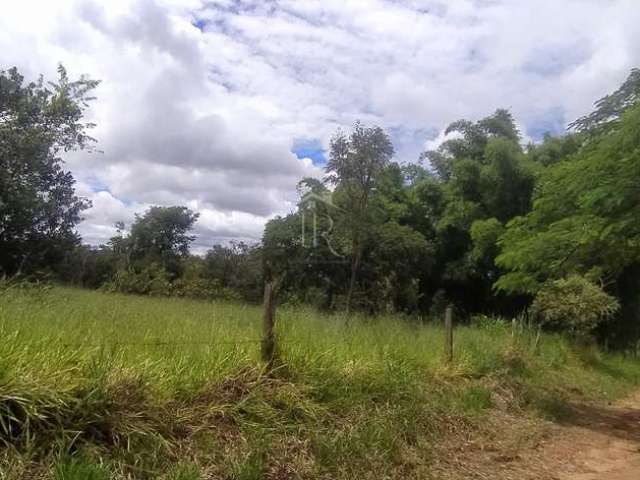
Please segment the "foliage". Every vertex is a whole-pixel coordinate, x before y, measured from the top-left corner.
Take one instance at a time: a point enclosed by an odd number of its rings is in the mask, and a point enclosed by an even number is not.
[[[86,133],[93,125],[81,120],[91,98],[90,93],[99,83],[83,77],[76,81],[69,80],[65,69],[59,65],[57,83],[45,83],[43,79],[26,84],[16,68],[0,72],[0,274],[10,275],[56,266],[64,252],[80,242],[74,228],[81,218],[81,212],[89,206],[88,200],[75,196],[73,175],[63,168],[61,153],[88,147],[94,140]]]
[[[61,261],[56,268],[56,275],[57,279],[66,284],[91,288],[98,288],[112,280],[118,270],[120,261],[119,255],[107,246],[103,245],[97,248],[86,245],[80,245],[72,249],[66,251]]]
[[[554,165],[544,172],[540,181],[540,188],[531,213],[512,220],[500,242],[503,250],[497,262],[510,272],[500,278],[496,284],[499,289],[534,292],[549,278],[561,278],[571,273],[581,273],[595,279],[613,280],[627,268],[640,260],[640,230],[636,227],[640,212],[637,199],[640,174],[640,105],[624,113],[617,130],[589,143],[570,161]]]
[[[457,134],[446,140],[436,151],[426,151],[421,154],[421,159],[429,161],[440,179],[447,181],[451,178],[453,165],[458,159],[467,159],[482,162],[487,142],[492,138],[502,138],[517,144],[520,136],[511,113],[503,109],[498,109],[494,114],[475,123],[467,120],[459,120],[450,124],[445,130],[446,135]]]
[[[426,213],[432,227],[423,231],[436,246],[430,292],[433,296],[438,290],[467,311],[494,310],[499,302],[506,311],[513,307],[511,302],[498,299],[491,287],[501,272],[493,261],[498,253],[497,239],[505,223],[515,216],[529,211],[535,178],[535,169],[519,145],[519,133],[511,114],[505,110],[498,110],[493,115],[475,122],[461,120],[450,125],[447,131],[458,135],[447,140],[435,151],[422,153],[422,158],[430,161],[437,176],[436,181],[428,178],[413,186],[419,199],[432,205]]]
[[[306,303],[328,311],[391,312],[440,315],[444,305],[454,303],[461,315],[494,314],[513,316],[525,310],[538,292],[537,306],[561,282],[575,281],[573,274],[598,285],[621,304],[615,317],[595,330],[599,338],[626,344],[640,338],[638,311],[640,304],[640,242],[638,190],[640,183],[640,73],[636,68],[620,88],[597,102],[594,112],[574,122],[570,133],[556,137],[546,134],[542,142],[525,147],[511,112],[501,108],[483,119],[454,121],[446,129],[447,139],[435,150],[422,153],[417,163],[395,163],[393,142],[383,128],[356,123],[348,134],[338,130],[331,140],[324,180],[304,177],[299,183],[297,209],[267,221],[260,245],[237,242],[214,245],[203,255],[190,253],[198,214],[183,206],[154,206],[136,216],[132,225],[117,224],[117,232],[107,244],[98,247],[82,246],[74,229],[87,202],[75,196],[72,176],[61,167],[64,151],[89,147],[93,140],[87,133],[92,126],[81,119],[97,83],[85,78],[72,82],[61,67],[57,84],[25,84],[15,69],[0,74],[0,276],[27,272],[31,279],[51,278],[68,284],[143,295],[260,301],[264,280],[276,280],[281,303],[300,305]],[[567,329],[575,330],[572,320],[590,331],[595,322],[583,311],[578,318],[561,320]],[[602,313],[595,305],[592,314],[599,319]]]
[[[636,68],[631,71],[629,76],[623,84],[613,93],[602,98],[596,102],[594,111],[588,115],[580,118],[569,125],[569,127],[581,132],[584,132],[601,134],[606,131],[614,128],[625,111],[640,102],[640,69]]]
[[[104,285],[104,289],[107,291],[138,294],[161,295],[169,295],[171,285],[166,271],[157,262],[144,267],[141,271],[137,272],[130,270],[121,270],[117,271],[113,279]]]
[[[195,274],[207,280],[219,282],[220,286],[230,292],[236,292],[236,296],[240,296],[246,300],[257,301],[261,299],[262,293],[262,249],[255,245],[232,241],[227,246],[215,245],[205,254],[200,272]],[[189,278],[189,270],[184,275]],[[192,258],[193,263],[197,261]]]
[[[326,166],[327,180],[336,186],[337,204],[344,212],[340,219],[340,227],[346,234],[350,241],[351,270],[346,302],[346,308],[348,312],[356,284],[358,271],[362,260],[363,246],[372,222],[369,207],[372,195],[381,174],[389,164],[394,152],[393,146],[386,132],[379,127],[365,127],[357,121],[349,138],[340,131],[331,139],[330,156]]]
[[[138,272],[130,270],[119,270],[110,281],[106,282],[102,287],[105,291],[126,293],[142,295],[186,297],[200,299],[214,299],[237,300],[242,299],[241,295],[237,290],[223,285],[219,279],[215,278],[192,276],[185,276],[172,280],[160,264],[152,263]]]
[[[326,169],[328,180],[335,185],[339,185],[346,191],[350,199],[361,202],[359,208],[366,208],[366,198],[370,193],[375,184],[378,174],[389,162],[394,152],[393,146],[387,134],[379,127],[366,127],[357,121],[349,138],[343,132],[338,131],[331,141],[330,156]]]
[[[620,303],[619,314],[603,328],[598,329],[598,336],[612,345],[624,347],[634,343],[640,336],[640,325],[637,314],[640,297],[636,278],[640,261],[640,230],[636,227],[640,212],[637,199],[640,180],[640,106],[638,95],[638,70],[634,70],[628,79],[619,90],[597,102],[594,113],[574,123],[584,139],[577,148],[571,147],[567,157],[556,160],[541,172],[532,211],[510,221],[499,242],[502,251],[496,261],[505,272],[494,285],[501,291],[535,293],[550,282],[577,274],[605,286],[608,293],[615,295]]]
[[[556,137],[552,136],[547,132],[543,138],[542,142],[538,144],[529,144],[527,147],[527,157],[535,164],[539,164],[545,167],[557,163],[566,159],[578,151],[582,144],[582,136],[577,134],[570,134],[560,137]]]
[[[162,244],[162,240],[150,242],[154,247],[142,248],[143,242],[139,242],[135,236],[125,234],[122,224],[118,233],[108,244],[99,247],[79,246],[67,252],[56,270],[56,278],[64,283],[92,288],[102,288],[107,291],[160,296],[174,296],[207,299],[221,298],[259,301],[262,291],[262,277],[261,248],[239,242],[232,242],[228,245],[215,245],[203,256],[186,254],[187,244],[193,238],[184,231],[176,236],[185,239],[181,248],[167,248],[162,252],[154,246]],[[180,207],[172,207],[165,210],[178,209],[182,217],[177,226],[165,222],[162,235],[182,229],[182,221],[190,215]],[[137,228],[135,235],[140,234]]]
[[[601,287],[578,275],[571,275],[566,278],[547,282],[538,292],[532,304],[532,310],[542,321],[546,326],[560,330],[565,330],[577,336],[586,337],[593,333],[600,323],[609,319],[620,308],[617,300],[603,291]]]
[[[189,255],[189,246],[195,237],[189,234],[199,215],[184,207],[151,207],[144,215],[138,215],[128,235],[124,234],[124,225],[119,225],[119,233],[111,239],[110,244],[97,251],[85,252],[97,261],[103,252],[111,258],[111,265],[117,265],[117,269],[104,277],[101,284],[106,291],[159,296],[172,296],[208,299],[222,298],[230,300],[244,298],[254,300],[258,299],[260,286],[260,251],[243,243],[232,242],[229,246],[215,245],[206,254],[204,258]],[[85,284],[96,281],[90,275]]]
[[[193,227],[199,215],[186,207],[178,206],[165,207],[153,206],[142,215],[137,215],[131,227],[129,235],[116,237],[111,241],[115,249],[125,254],[127,268],[139,268],[139,266],[155,262],[160,263],[173,280],[180,275],[182,266],[179,259],[188,255],[189,246],[196,237],[187,234]]]

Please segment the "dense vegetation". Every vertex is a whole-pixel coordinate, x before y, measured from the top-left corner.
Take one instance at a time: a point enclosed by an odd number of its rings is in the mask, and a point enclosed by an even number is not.
[[[633,347],[640,337],[640,231],[637,226],[640,177],[640,70],[634,70],[619,90],[597,102],[595,112],[574,122],[568,134],[525,146],[511,113],[502,109],[478,121],[457,120],[447,128],[448,139],[434,151],[425,151],[416,163],[395,163],[393,145],[383,129],[356,124],[351,133],[339,132],[331,139],[325,179],[302,178],[299,185],[300,202],[296,211],[267,223],[261,244],[214,245],[204,256],[190,255],[191,230],[199,215],[185,207],[155,207],[139,214],[131,225],[118,224],[118,233],[105,246],[84,246],[74,229],[89,202],[75,195],[72,175],[63,169],[63,152],[90,147],[93,141],[82,118],[97,82],[84,78],[71,82],[62,68],[57,83],[26,83],[14,68],[0,74],[0,272],[5,276],[47,277],[71,284],[127,293],[259,301],[264,280],[276,282],[281,303],[305,303],[328,311],[399,312],[422,316],[438,314],[450,302],[466,317],[476,313],[514,315],[526,310],[546,328],[565,330],[584,338],[594,335],[611,346]]]
[[[573,123],[568,134],[525,146],[511,113],[502,109],[478,121],[457,120],[447,128],[448,140],[413,163],[395,163],[393,143],[382,128],[356,123],[351,132],[337,132],[331,141],[324,179],[300,179],[298,208],[267,223],[261,243],[214,245],[202,257],[189,252],[199,214],[183,206],[155,206],[137,215],[131,225],[117,224],[117,233],[103,246],[84,245],[75,229],[90,202],[75,195],[73,176],[63,167],[65,151],[94,148],[84,116],[97,82],[86,78],[72,82],[61,67],[58,81],[26,83],[15,68],[0,74],[0,479],[104,480],[109,479],[411,478],[438,478],[439,444],[478,434],[491,409],[509,417],[503,435],[531,413],[567,419],[567,399],[614,398],[640,383],[638,359],[618,353],[600,353],[592,339],[617,347],[637,347],[640,331],[640,71],[634,70],[619,90],[597,102],[593,113]],[[278,293],[278,354],[270,369],[260,359],[260,301],[265,281]],[[444,361],[442,330],[437,320],[447,304],[455,305],[457,324],[453,362]],[[534,436],[534,420],[526,434]]]
[[[443,331],[438,325],[410,323],[394,314],[373,319],[355,315],[347,327],[341,314],[328,315],[300,307],[282,307],[279,312],[281,364],[268,375],[259,356],[260,308],[234,303],[123,295],[68,288],[31,287],[20,284],[1,288],[0,299],[0,479],[106,480],[111,479],[263,479],[446,478],[438,469],[455,469],[439,463],[450,455],[437,449],[480,434],[495,408],[509,418],[500,435],[505,438],[517,422],[526,422],[514,448],[540,441],[538,426],[527,419],[529,413],[567,420],[566,401],[574,398],[609,399],[623,394],[640,382],[640,366],[634,358],[599,353],[592,347],[578,347],[559,334],[538,334],[525,321],[512,325],[486,317],[475,317],[471,326],[457,328],[454,363],[443,362]]]

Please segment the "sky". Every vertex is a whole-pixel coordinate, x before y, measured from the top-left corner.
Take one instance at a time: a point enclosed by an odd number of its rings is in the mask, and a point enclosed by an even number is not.
[[[617,88],[640,61],[640,0],[148,0],[70,1],[0,0],[0,70],[15,66],[28,78],[55,79],[58,62],[64,65],[72,78],[85,74],[101,81],[86,117],[97,125],[92,132],[100,152],[72,152],[64,158],[77,181],[77,192],[93,201],[79,228],[85,242],[96,245],[107,241],[115,232],[115,222],[130,224],[136,214],[153,205],[185,205],[199,212],[194,251],[232,240],[259,241],[266,220],[295,210],[297,182],[304,176],[321,176],[331,136],[340,128],[347,131],[356,120],[382,126],[393,139],[397,162],[416,162],[420,152],[441,144],[447,124],[460,118],[477,120],[502,107],[512,110],[525,141],[538,141],[546,131],[561,135],[569,122],[590,111],[594,101]]]

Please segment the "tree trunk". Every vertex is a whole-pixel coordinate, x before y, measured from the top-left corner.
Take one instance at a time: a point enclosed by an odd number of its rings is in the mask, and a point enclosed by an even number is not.
[[[360,265],[361,253],[359,245],[357,241],[353,241],[353,253],[351,265],[351,272],[349,286],[347,294],[346,307],[346,314],[349,315],[354,291],[357,277],[357,273]],[[347,316],[347,321],[349,320]]]

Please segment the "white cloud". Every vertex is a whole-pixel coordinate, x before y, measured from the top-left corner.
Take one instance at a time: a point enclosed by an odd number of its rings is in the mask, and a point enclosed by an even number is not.
[[[347,127],[356,119],[385,126],[393,137],[399,160],[414,160],[424,147],[433,147],[445,140],[441,130],[451,121],[461,118],[478,119],[501,107],[511,108],[524,134],[532,136],[548,126],[556,128],[589,111],[593,101],[615,88],[640,61],[640,4],[635,0],[540,0],[323,0],[262,2],[258,0],[113,0],[106,4],[95,0],[51,1],[23,0],[4,4],[0,21],[0,47],[2,67],[17,66],[28,77],[54,77],[57,62],[63,62],[73,77],[83,73],[102,80],[90,116],[98,125],[94,133],[104,154],[73,153],[66,160],[79,182],[79,191],[94,200],[80,229],[86,240],[95,243],[108,239],[117,220],[131,221],[134,213],[154,204],[185,204],[202,212],[198,227],[198,248],[232,237],[259,239],[264,222],[276,214],[289,212],[295,203],[295,184],[303,176],[322,173],[308,159],[299,160],[290,150],[298,139],[312,139],[326,148],[331,135],[338,126]]]

